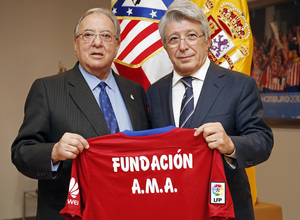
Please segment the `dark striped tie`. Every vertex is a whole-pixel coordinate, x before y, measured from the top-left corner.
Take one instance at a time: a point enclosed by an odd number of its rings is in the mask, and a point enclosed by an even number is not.
[[[104,116],[110,131],[112,134],[115,133],[119,132],[119,128],[118,125],[113,109],[109,98],[106,92],[105,87],[108,85],[104,82],[100,82],[99,86],[100,86],[101,91],[99,97],[99,99],[100,107]]]
[[[187,77],[183,77],[181,80],[185,87],[185,93],[183,97],[181,107],[180,114],[179,127],[184,128],[189,128],[190,124],[191,124],[192,118],[194,111],[194,97],[193,93],[192,82],[193,78],[189,76]]]

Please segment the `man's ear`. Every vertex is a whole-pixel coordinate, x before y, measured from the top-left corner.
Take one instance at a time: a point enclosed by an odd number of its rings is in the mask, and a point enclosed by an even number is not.
[[[77,51],[77,40],[78,39],[74,38],[73,43],[75,51]]]
[[[211,44],[211,38],[210,37],[206,40],[207,44],[207,52],[211,51],[210,50]]]
[[[117,41],[115,52],[114,58],[116,58],[118,53],[118,51],[120,47],[121,41]]]

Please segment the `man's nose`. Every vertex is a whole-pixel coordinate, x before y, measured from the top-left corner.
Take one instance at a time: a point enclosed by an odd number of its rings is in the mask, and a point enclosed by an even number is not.
[[[183,51],[188,49],[189,47],[188,43],[186,42],[185,38],[181,38],[179,42],[179,50]]]
[[[97,46],[95,47],[102,45],[103,42],[101,36],[98,34],[96,34],[94,39],[93,42],[93,46]]]

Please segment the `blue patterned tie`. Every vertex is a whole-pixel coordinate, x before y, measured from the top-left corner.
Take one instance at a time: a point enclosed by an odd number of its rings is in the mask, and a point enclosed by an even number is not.
[[[119,128],[118,125],[113,109],[109,98],[106,92],[105,87],[108,85],[104,82],[100,82],[99,86],[100,86],[101,91],[99,97],[99,99],[100,107],[104,116],[110,131],[112,134],[115,133],[119,132]]]
[[[189,128],[190,124],[191,124],[192,118],[194,111],[194,97],[193,93],[192,82],[193,78],[189,76],[187,77],[183,77],[181,80],[185,87],[185,93],[183,97],[181,107],[180,114],[179,127],[184,128]]]

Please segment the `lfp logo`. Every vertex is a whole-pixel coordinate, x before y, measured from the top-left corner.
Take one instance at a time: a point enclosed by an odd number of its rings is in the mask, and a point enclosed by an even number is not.
[[[213,194],[217,196],[219,196],[223,194],[224,190],[223,186],[220,184],[215,184],[212,188]]]
[[[225,197],[225,183],[223,182],[211,182],[211,203],[214,204],[225,204],[226,200]]]

